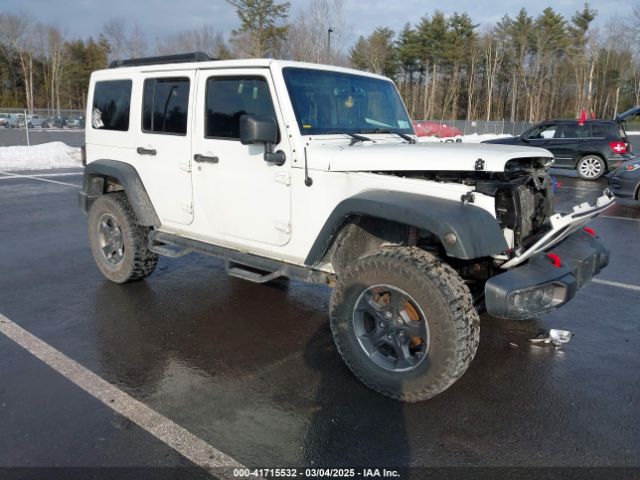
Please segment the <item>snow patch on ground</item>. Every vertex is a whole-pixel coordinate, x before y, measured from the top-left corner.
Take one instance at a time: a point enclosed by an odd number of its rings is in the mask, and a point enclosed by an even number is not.
[[[0,147],[0,170],[8,171],[15,170],[42,170],[49,169],[78,167],[82,166],[81,153],[81,149],[69,146],[62,142],[57,141],[33,146],[22,146]]]
[[[472,134],[460,136],[441,138],[431,136],[421,137],[418,138],[418,142],[441,142],[450,143],[454,142],[475,143],[479,143],[483,141],[492,139],[512,137],[512,135],[506,134],[476,134]]]

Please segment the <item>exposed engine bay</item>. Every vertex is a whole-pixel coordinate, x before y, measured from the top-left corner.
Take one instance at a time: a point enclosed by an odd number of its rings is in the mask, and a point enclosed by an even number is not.
[[[447,183],[458,183],[473,187],[475,192],[495,198],[495,213],[500,226],[513,232],[513,249],[515,253],[529,247],[550,228],[548,219],[554,213],[552,184],[548,171],[549,158],[527,158],[508,161],[503,172],[489,172],[481,170],[467,172],[437,171],[409,172],[394,172],[399,176],[424,179]],[[463,196],[461,201],[473,203],[473,194]]]

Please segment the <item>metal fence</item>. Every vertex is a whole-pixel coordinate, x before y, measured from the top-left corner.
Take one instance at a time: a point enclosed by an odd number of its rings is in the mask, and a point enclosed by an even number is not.
[[[83,131],[85,124],[85,114],[83,110],[69,110],[35,109],[30,111],[25,109],[11,108],[0,108],[0,146],[17,145],[30,145],[34,143],[43,143],[55,137],[55,132],[78,132]],[[42,135],[44,131],[47,135]]]
[[[418,122],[427,122],[433,125],[437,124],[442,126],[442,129],[445,130],[449,127],[454,127],[459,129],[462,135],[479,134],[477,135],[492,134],[506,134],[515,136],[521,134],[529,128],[534,125],[533,123],[523,122],[493,121],[469,120],[421,120]]]
[[[445,129],[448,127],[454,127],[460,130],[462,135],[479,134],[477,135],[492,134],[505,134],[515,136],[520,135],[536,123],[524,122],[494,121],[486,121],[478,120],[474,121],[460,120],[420,120],[417,122],[428,122],[440,125]],[[626,122],[626,131],[640,131],[640,122]]]

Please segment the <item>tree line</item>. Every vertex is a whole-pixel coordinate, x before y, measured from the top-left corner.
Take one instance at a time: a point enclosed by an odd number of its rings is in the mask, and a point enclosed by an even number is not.
[[[584,111],[599,118],[611,118],[630,106],[640,103],[640,59],[637,45],[640,8],[635,6],[631,20],[612,19],[602,30],[592,26],[598,12],[586,4],[568,20],[549,6],[534,18],[523,7],[514,18],[506,15],[494,25],[486,26],[481,30],[466,13],[457,13],[447,16],[438,11],[424,17],[414,26],[407,24],[397,36],[387,27],[379,27],[367,37],[360,37],[350,52],[350,61],[354,66],[395,78],[412,116],[420,118],[483,120],[538,121],[552,117],[572,117]]]
[[[292,16],[290,3],[273,0],[225,0],[238,14],[240,26],[231,32],[227,41],[221,32],[208,25],[157,38],[151,43],[139,25],[118,18],[107,20],[97,38],[71,39],[60,28],[36,21],[27,14],[0,13],[0,107],[64,109],[84,108],[90,71],[103,68],[113,59],[202,51],[218,59],[268,57],[349,66],[389,76],[395,80],[413,118],[524,121],[533,122],[552,117],[573,117],[583,110],[600,118],[611,118],[632,105],[640,104],[640,6],[634,6],[625,19],[614,18],[601,28],[593,27],[598,12],[586,4],[568,20],[550,6],[534,17],[523,8],[513,17],[506,15],[493,25],[479,25],[466,13],[445,14],[437,10],[396,32],[381,24],[368,35],[353,39],[343,11],[343,0],[313,0],[306,9]],[[332,31],[329,46],[329,27]]]

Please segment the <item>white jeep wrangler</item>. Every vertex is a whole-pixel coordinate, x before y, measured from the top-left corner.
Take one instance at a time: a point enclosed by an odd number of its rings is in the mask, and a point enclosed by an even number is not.
[[[411,122],[394,84],[388,78],[337,67],[269,60],[210,61],[202,53],[114,62],[109,69],[92,73],[88,99],[84,185],[78,201],[88,216],[88,234],[95,261],[107,279],[120,283],[142,279],[153,272],[160,254],[176,257],[193,251],[223,258],[229,274],[258,283],[283,277],[332,285],[331,326],[338,350],[353,373],[369,387],[385,395],[407,401],[425,400],[445,390],[465,372],[476,352],[479,339],[479,308],[501,318],[524,319],[560,307],[608,263],[609,253],[586,223],[614,201],[607,191],[593,205],[581,204],[565,215],[554,214],[551,184],[547,169],[553,158],[547,150],[525,147],[455,144],[416,144]]]

